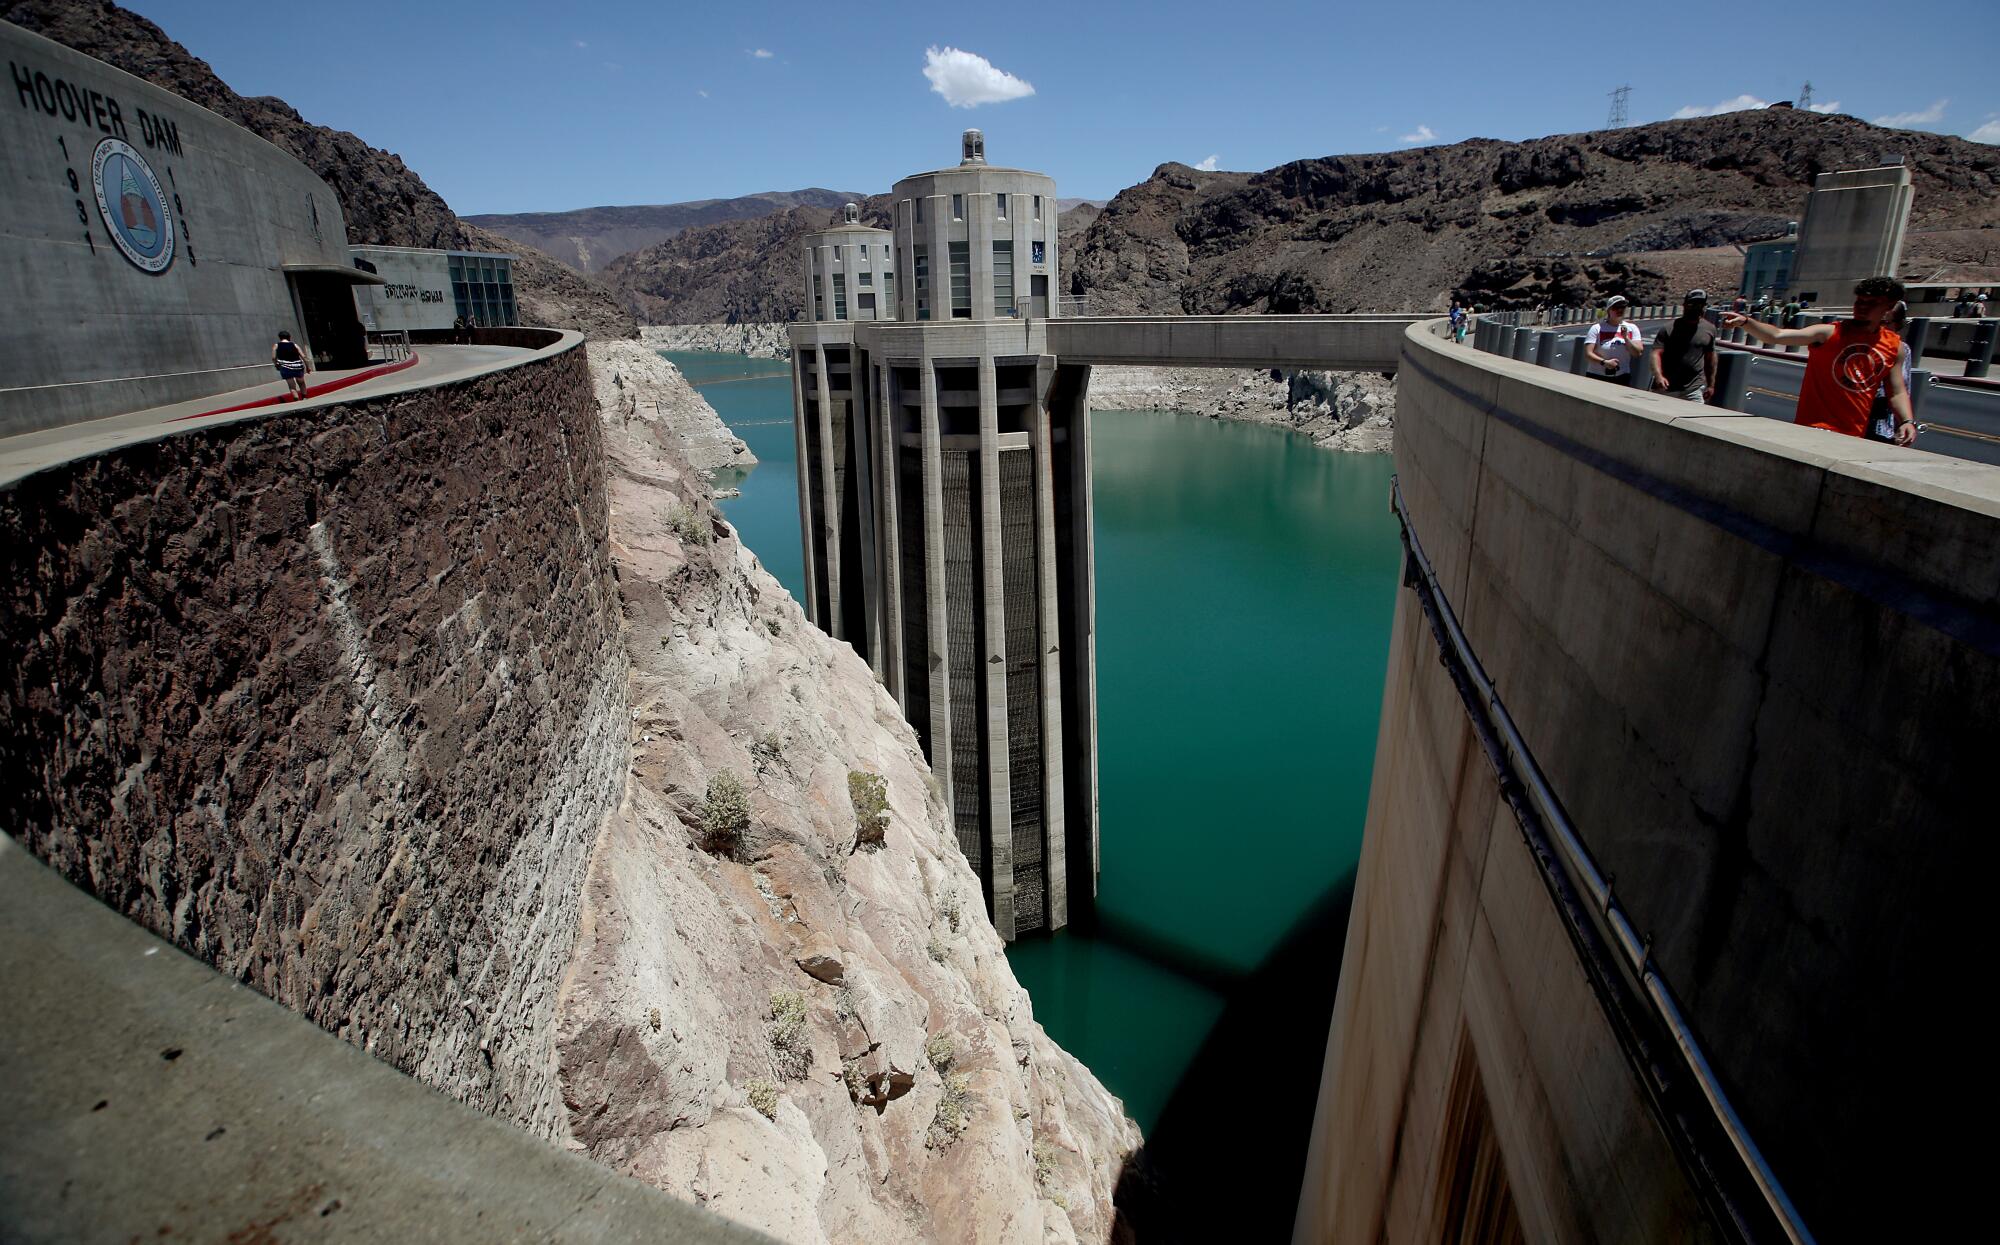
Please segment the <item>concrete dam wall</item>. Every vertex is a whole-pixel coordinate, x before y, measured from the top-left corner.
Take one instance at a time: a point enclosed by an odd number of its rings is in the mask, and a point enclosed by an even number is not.
[[[601,431],[579,338],[569,335],[513,367],[419,390],[209,427],[55,466],[0,490],[5,587],[0,589],[0,785],[10,834],[103,902],[359,1046],[463,1100],[549,1137],[563,1129],[550,1030],[557,985],[574,943],[584,870],[599,824],[622,790],[627,753],[626,664],[610,564]]]
[[[1451,346],[1420,325],[1405,339],[1395,461],[1410,524],[1464,637],[1680,1006],[1756,1146],[1819,1240],[1881,1240],[1907,1234],[1911,1207],[1888,1190],[1925,1188],[1927,1222],[1981,1188],[1962,1149],[1935,1145],[1981,1058],[1967,994],[1994,816],[1981,788],[2000,746],[2000,471],[1628,391]],[[1416,590],[1399,593],[1368,819],[1297,1239],[1457,1240],[1511,1218],[1534,1240],[1766,1239],[1725,1225],[1581,967],[1580,954],[1497,780]],[[1741,1205],[1764,1209],[1755,1191],[1728,1179],[1737,1156],[1724,1144],[1708,1152]],[[1670,1041],[1652,1056],[1689,1084]]]

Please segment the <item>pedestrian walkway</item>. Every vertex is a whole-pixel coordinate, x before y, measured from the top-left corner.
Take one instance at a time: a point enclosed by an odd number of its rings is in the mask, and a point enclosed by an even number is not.
[[[32,431],[0,439],[0,485],[38,470],[127,444],[240,419],[273,417],[402,390],[421,388],[485,370],[515,357],[535,353],[523,348],[490,345],[462,346],[424,345],[408,360],[362,368],[313,372],[306,400],[284,402],[285,384],[277,379],[234,391],[86,422]]]

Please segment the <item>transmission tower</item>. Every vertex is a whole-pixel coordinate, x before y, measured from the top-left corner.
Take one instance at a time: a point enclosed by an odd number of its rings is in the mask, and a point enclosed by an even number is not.
[[[1806,81],[1800,90],[1796,105],[1800,111],[1810,110],[1812,99],[1812,86],[1810,81]]]
[[[1631,87],[1623,85],[1609,93],[1611,101],[1607,128],[1622,128],[1628,123],[1628,98]]]

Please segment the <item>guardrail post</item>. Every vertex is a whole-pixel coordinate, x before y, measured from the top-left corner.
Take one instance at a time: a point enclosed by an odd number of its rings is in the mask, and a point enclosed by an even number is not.
[[[1718,366],[1715,405],[1741,412],[1747,411],[1747,385],[1752,356],[1742,352],[1724,352],[1717,357]]]
[[[1988,373],[1995,347],[1996,330],[2000,330],[2000,320],[1984,319],[1976,323],[1968,350],[1964,376],[1983,379]]]
[[[1490,324],[1484,318],[1474,320],[1472,337],[1474,350],[1485,353],[1488,349],[1488,342],[1490,331]]]
[[[1588,362],[1583,335],[1572,337],[1571,350],[1569,361],[1569,371],[1575,375],[1586,375],[1588,367]]]
[[[1532,361],[1535,348],[1535,338],[1539,335],[1538,331],[1530,327],[1521,327],[1516,330],[1511,357],[1518,361],[1528,362]]]
[[[1516,331],[1515,327],[1511,324],[1503,324],[1498,327],[1498,334],[1494,352],[1504,357],[1512,357],[1513,341]]]
[[[1907,322],[1903,336],[1904,342],[1908,346],[1913,366],[1921,364],[1927,346],[1932,320],[1927,317],[1914,317]]]
[[[1913,369],[1910,375],[1909,388],[1909,396],[1913,420],[1921,420],[1924,401],[1932,382],[1933,372],[1927,369]]]
[[[1559,333],[1551,332],[1536,333],[1533,362],[1540,367],[1552,367]]]

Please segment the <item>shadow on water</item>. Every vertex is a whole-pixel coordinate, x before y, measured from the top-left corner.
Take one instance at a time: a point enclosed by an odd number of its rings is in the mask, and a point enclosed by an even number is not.
[[[1226,997],[1223,1013],[1176,1085],[1148,1138],[1122,1168],[1115,1190],[1118,1240],[1142,1243],[1215,1240],[1278,1242],[1289,1240],[1301,1186],[1355,883],[1352,870],[1318,898],[1268,956],[1248,974],[1234,974],[1188,958],[1176,947],[1123,928],[1099,926],[1097,935],[1220,990]]]

